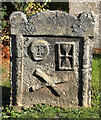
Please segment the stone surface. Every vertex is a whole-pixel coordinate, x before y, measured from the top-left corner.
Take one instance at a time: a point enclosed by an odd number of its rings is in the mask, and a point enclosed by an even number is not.
[[[11,104],[16,104],[19,106],[30,106],[34,104],[38,104],[44,103],[61,106],[62,107],[73,107],[82,106],[86,107],[90,106],[91,98],[91,71],[93,40],[94,34],[93,36],[94,20],[93,16],[89,11],[88,13],[84,12],[80,14],[77,18],[67,13],[59,11],[49,11],[35,14],[31,16],[27,19],[22,12],[16,12],[12,13],[10,17],[11,47],[11,75],[12,95]]]
[[[83,12],[84,11],[89,12],[93,12],[95,17],[95,21],[94,32],[95,39],[94,40],[94,48],[101,48],[101,40],[100,42],[101,37],[100,34],[101,36],[100,32],[100,27],[101,29],[100,25],[101,27],[100,18],[101,15],[100,14],[101,8],[101,4],[100,6],[101,2],[99,1],[92,2],[94,1],[91,2],[87,1],[89,2],[85,1],[87,2],[79,1],[81,2],[77,1],[79,2],[69,2],[69,13],[75,15],[73,16],[78,16],[78,14]]]

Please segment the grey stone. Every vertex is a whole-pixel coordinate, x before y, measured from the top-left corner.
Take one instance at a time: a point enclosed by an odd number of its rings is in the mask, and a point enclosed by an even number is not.
[[[10,29],[11,37],[10,35],[11,49],[11,78],[10,76],[11,81],[12,91],[11,90],[12,95],[11,104],[17,104],[20,106],[30,106],[34,104],[48,103],[54,105],[58,105],[62,107],[76,107],[80,106],[89,107],[91,103],[91,84],[92,52],[93,42],[94,34],[93,36],[94,20],[92,13],[81,13],[77,18],[67,13],[59,11],[50,11],[46,12],[43,12],[35,14],[31,16],[27,19],[25,15],[21,12],[15,12],[11,14],[10,19]]]

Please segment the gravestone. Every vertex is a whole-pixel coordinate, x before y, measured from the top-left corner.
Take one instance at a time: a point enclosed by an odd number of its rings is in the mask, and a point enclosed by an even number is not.
[[[31,16],[27,19],[25,14],[21,12],[15,12],[11,14],[10,19],[10,37],[11,63],[10,68],[11,66],[11,73],[10,77],[11,81],[11,104],[21,106],[31,106],[34,104],[39,104],[44,103],[53,105],[57,105],[63,107],[76,107],[80,106],[89,107],[91,103],[91,81],[92,59],[92,52],[94,36],[93,34],[94,22],[94,18],[92,13],[88,13],[82,12],[84,13],[79,14],[77,18],[67,13],[59,11],[46,11],[48,12],[43,12],[35,14]]]

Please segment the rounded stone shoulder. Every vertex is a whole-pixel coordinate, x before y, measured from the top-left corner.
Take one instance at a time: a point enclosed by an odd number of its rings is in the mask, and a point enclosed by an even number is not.
[[[27,20],[26,16],[23,12],[17,11],[15,12],[13,12],[10,16],[10,20],[11,24],[13,22],[11,21],[18,20],[17,22],[20,22],[21,18],[22,19],[27,22]]]
[[[10,23],[12,27],[15,27],[13,26],[18,27],[22,21],[27,23],[27,19],[25,14],[23,12],[17,11],[15,12],[13,12],[10,16]]]
[[[78,19],[82,20],[83,21],[88,19],[89,20],[92,22],[96,22],[95,21],[94,13],[92,12],[83,12],[79,14],[77,18]]]

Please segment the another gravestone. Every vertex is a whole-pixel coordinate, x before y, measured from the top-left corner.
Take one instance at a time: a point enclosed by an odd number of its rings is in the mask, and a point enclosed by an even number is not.
[[[30,106],[34,104],[39,104],[44,103],[61,106],[62,107],[71,107],[82,106],[86,107],[90,106],[91,102],[91,77],[92,61],[93,35],[94,19],[92,13],[83,13],[79,14],[78,18],[77,18],[64,12],[58,11],[49,11],[47,12],[38,13],[33,15],[27,19],[25,15],[21,12],[15,12],[11,14],[10,19],[11,46],[11,78],[12,96],[11,103],[14,104],[26,106]]]

